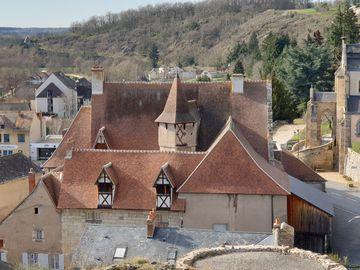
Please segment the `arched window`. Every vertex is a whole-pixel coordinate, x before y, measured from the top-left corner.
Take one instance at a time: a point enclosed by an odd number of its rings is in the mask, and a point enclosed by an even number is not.
[[[356,125],[356,136],[360,137],[360,120],[359,120]]]

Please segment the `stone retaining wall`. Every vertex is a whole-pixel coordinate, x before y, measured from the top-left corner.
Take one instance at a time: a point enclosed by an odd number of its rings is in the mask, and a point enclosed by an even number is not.
[[[352,180],[360,182],[360,154],[354,151],[350,148],[348,148],[345,160],[344,169],[344,175],[351,178]]]
[[[189,253],[183,257],[178,260],[176,265],[176,269],[182,270],[189,269],[195,269],[193,266],[196,261],[207,258],[231,253],[242,252],[275,252],[286,255],[290,255],[305,259],[309,259],[321,265],[324,269],[331,270],[346,270],[347,268],[333,261],[326,255],[322,255],[307,251],[296,248],[292,248],[281,246],[270,246],[252,245],[247,246],[223,246],[215,248],[205,248],[196,250]]]
[[[299,153],[299,159],[309,166],[310,167],[315,170],[318,169],[329,170],[333,169],[334,165],[334,159],[333,144],[334,143],[330,142],[329,143],[316,147],[303,150],[302,149]],[[297,151],[293,152],[296,156],[298,155]]]

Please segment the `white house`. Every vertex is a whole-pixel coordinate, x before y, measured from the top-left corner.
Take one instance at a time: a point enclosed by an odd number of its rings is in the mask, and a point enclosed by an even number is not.
[[[85,78],[75,81],[61,72],[54,72],[36,89],[35,100],[36,112],[41,112],[45,114],[55,114],[62,118],[70,118],[74,117],[79,108],[83,105],[86,105],[90,103],[91,95],[91,84]]]

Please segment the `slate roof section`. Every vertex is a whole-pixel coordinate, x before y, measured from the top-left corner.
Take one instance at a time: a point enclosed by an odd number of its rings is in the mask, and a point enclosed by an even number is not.
[[[75,89],[76,83],[74,80],[67,76],[62,72],[54,72],[53,74],[66,86],[71,89]]]
[[[8,103],[0,102],[0,111],[17,111],[15,112],[22,111],[29,111],[31,110],[30,105],[29,103]]]
[[[68,151],[75,147],[82,148],[90,148],[92,147],[90,139],[91,123],[91,108],[87,106],[82,106],[73,121],[68,130],[65,134],[60,144],[53,153],[52,155],[43,165],[44,168],[55,168],[62,165],[67,152]]]
[[[174,184],[176,188],[180,186],[204,156],[204,153],[175,152],[145,151],[98,150],[89,149],[79,150],[75,149],[72,153],[72,159],[65,159],[64,168],[64,172],[58,207],[62,209],[67,208],[72,208],[95,209],[98,207],[98,190],[95,183],[105,164],[112,163],[111,169],[116,181],[114,200],[112,208],[117,209],[140,210],[150,210],[156,206],[156,190],[154,187],[154,180],[158,175],[163,164],[167,162],[171,168]],[[184,205],[180,205],[176,202],[173,210],[184,210]],[[176,197],[174,197],[174,202],[176,201]]]
[[[92,123],[91,140],[94,141],[100,128],[105,126],[107,131],[107,141],[113,149],[159,150],[158,139],[158,126],[154,122],[164,109],[172,84],[164,83],[110,83],[104,82],[104,95],[92,96]],[[214,141],[224,126],[230,114],[244,135],[257,152],[265,158],[268,159],[268,125],[267,90],[265,81],[244,81],[244,94],[235,94],[231,92],[231,82],[191,83],[182,83],[182,89],[188,100],[196,100],[201,120],[198,137],[197,151],[206,151]]]
[[[332,201],[330,197],[327,193],[321,191],[316,188],[312,187],[312,186],[301,181],[291,176],[290,175],[290,179],[291,193],[311,204],[321,210],[327,213],[332,216],[334,216],[335,215]]]
[[[5,182],[28,176],[31,167],[36,173],[41,173],[41,168],[31,161],[32,160],[21,153],[17,153],[9,156],[4,156],[0,157],[0,183],[5,183]]]
[[[326,182],[326,180],[318,174],[312,169],[300,160],[290,153],[286,151],[274,151],[274,155],[277,160],[280,161],[286,173],[302,181],[307,182]]]
[[[352,71],[360,71],[360,44],[348,44],[346,45],[347,61],[347,70]]]
[[[262,157],[254,151],[248,142],[236,127],[236,123],[230,118],[221,134],[210,148],[207,154],[192,173],[177,191],[182,193],[231,194],[273,195],[290,195],[289,180],[287,174],[271,165]]]
[[[146,258],[150,261],[154,261],[167,262],[168,251],[173,250],[177,250],[177,260],[189,252],[196,249],[208,247],[216,247],[226,243],[236,245],[245,245],[256,244],[266,238],[269,234],[255,233],[231,232],[217,232],[209,230],[197,230],[169,228],[157,228],[153,239],[146,239],[146,227],[109,226],[103,225],[88,225],[73,256],[71,267],[78,267],[85,268],[89,266],[98,266],[101,264],[109,265],[113,263],[113,258],[116,248],[127,247],[127,251],[125,259],[130,259],[136,257]]]
[[[178,73],[174,80],[169,93],[164,109],[155,122],[160,123],[178,124],[185,123],[192,123],[196,122],[194,118],[190,112],[188,101],[182,89],[181,83]]]
[[[314,101],[323,102],[336,102],[336,92],[314,92]]]

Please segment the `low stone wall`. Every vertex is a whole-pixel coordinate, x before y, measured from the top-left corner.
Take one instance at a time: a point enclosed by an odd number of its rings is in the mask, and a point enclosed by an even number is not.
[[[360,154],[354,151],[350,148],[347,149],[347,154],[345,160],[344,171],[344,175],[351,178],[353,181],[357,181],[360,182]]]
[[[333,169],[334,165],[334,159],[333,144],[334,143],[330,142],[329,143],[316,147],[303,150],[302,149],[299,153],[299,159],[301,160],[310,167],[315,170],[318,169],[326,170],[330,170]],[[298,155],[297,151],[296,151],[292,153],[296,156]]]
[[[331,270],[346,270],[347,268],[333,261],[326,255],[322,255],[307,251],[296,248],[292,248],[281,246],[270,246],[252,245],[247,246],[223,246],[215,248],[205,248],[196,250],[189,253],[183,257],[178,260],[176,265],[176,269],[195,269],[193,266],[196,261],[210,257],[239,252],[276,252],[281,254],[294,256],[305,259],[309,259],[321,265],[324,269]]]

